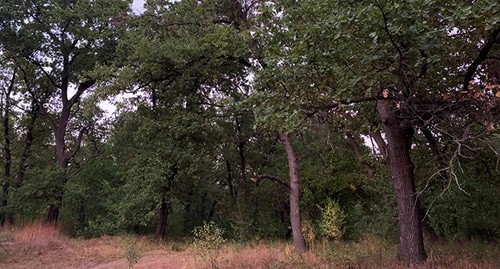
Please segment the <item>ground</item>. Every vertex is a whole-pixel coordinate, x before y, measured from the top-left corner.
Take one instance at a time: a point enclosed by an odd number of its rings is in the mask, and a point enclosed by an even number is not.
[[[405,268],[395,259],[396,245],[373,236],[368,236],[358,242],[336,242],[320,241],[310,244],[310,251],[301,256],[296,255],[289,242],[274,242],[257,240],[245,243],[226,243],[220,250],[202,251],[193,248],[189,242],[159,242],[150,238],[133,236],[109,236],[93,239],[70,238],[60,234],[58,229],[38,224],[21,228],[0,229],[0,269],[70,268],[79,269],[115,269],[132,268],[136,269],[163,268],[181,269],[228,268],[234,269],[243,268],[318,268],[323,269],[346,268]],[[442,242],[428,247],[429,259],[425,264],[412,268],[449,268],[457,269],[464,268],[493,269],[500,268],[500,247],[495,243],[469,240],[462,242]]]

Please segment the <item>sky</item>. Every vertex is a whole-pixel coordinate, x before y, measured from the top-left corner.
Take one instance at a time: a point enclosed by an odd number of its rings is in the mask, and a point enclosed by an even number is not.
[[[144,9],[143,4],[144,6],[144,0],[134,0],[132,6],[132,10],[136,13],[142,13],[140,12],[144,11]]]
[[[120,102],[127,98],[133,97],[133,95],[129,94],[120,94],[114,98],[110,98],[110,100],[106,100],[99,102],[99,106],[104,110],[106,119],[107,118],[111,118],[116,111],[117,109],[117,105],[116,107],[117,102]],[[132,5],[132,9],[134,13],[139,14],[143,12],[145,10],[143,6],[144,4],[144,0],[134,0]]]

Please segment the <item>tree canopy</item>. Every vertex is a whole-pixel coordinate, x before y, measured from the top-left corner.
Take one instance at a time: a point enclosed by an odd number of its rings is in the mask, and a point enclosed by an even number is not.
[[[70,234],[88,237],[129,232],[171,239],[182,238],[206,221],[214,221],[234,238],[292,238],[297,252],[306,252],[305,230],[309,229],[331,240],[354,240],[367,232],[399,241],[398,257],[406,264],[419,264],[427,258],[423,239],[478,237],[498,238],[498,207],[500,137],[498,132],[500,100],[500,11],[495,0],[461,1],[424,0],[412,1],[260,1],[216,0],[146,1],[144,13],[134,14],[130,9],[131,1],[45,1],[0,1],[0,81],[1,135],[3,168],[0,221],[20,223],[41,218],[54,223],[61,219]],[[101,101],[116,99],[114,116],[105,119]]]

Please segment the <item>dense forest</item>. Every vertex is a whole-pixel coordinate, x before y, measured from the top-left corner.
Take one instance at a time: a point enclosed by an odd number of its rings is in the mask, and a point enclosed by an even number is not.
[[[283,0],[271,1],[249,0],[146,0],[144,12],[132,12],[130,0],[0,0],[0,149],[1,167],[0,219],[1,225],[19,225],[40,219],[61,226],[68,235],[87,238],[128,233],[148,235],[171,241],[192,236],[193,229],[209,223],[226,231],[225,236],[235,240],[263,239],[292,241],[297,253],[306,252],[312,235],[329,240],[355,240],[369,233],[399,243],[398,258],[408,265],[426,260],[425,242],[474,238],[496,242],[500,235],[500,10],[498,1],[427,0],[405,1],[367,0],[353,1]]]

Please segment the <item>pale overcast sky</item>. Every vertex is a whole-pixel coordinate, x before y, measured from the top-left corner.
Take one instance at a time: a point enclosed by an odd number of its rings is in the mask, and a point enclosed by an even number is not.
[[[132,6],[132,10],[136,13],[142,13],[140,12],[144,11],[144,9],[143,4],[144,6],[144,0],[134,0]]]

